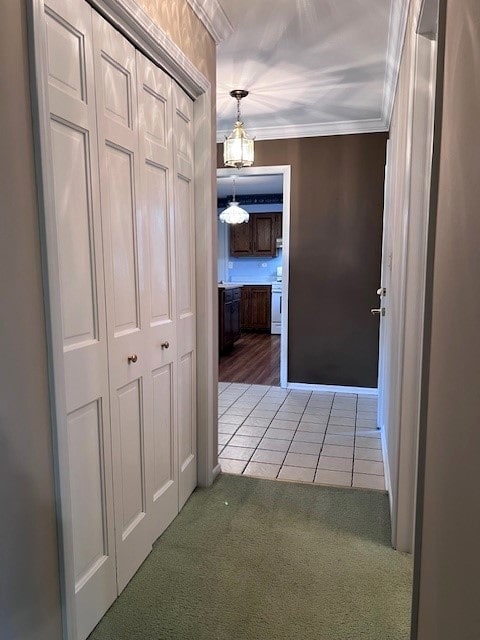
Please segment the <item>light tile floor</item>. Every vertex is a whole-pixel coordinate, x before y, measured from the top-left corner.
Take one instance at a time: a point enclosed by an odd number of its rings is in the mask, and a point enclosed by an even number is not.
[[[219,387],[219,460],[223,472],[259,477],[331,485],[350,486],[384,490],[385,486],[380,433],[377,427],[377,397],[338,393],[291,391],[276,387],[220,382]]]

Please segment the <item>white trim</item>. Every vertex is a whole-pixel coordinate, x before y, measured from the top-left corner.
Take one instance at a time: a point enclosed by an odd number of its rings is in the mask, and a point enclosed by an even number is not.
[[[288,383],[288,354],[289,300],[290,233],[291,203],[291,166],[282,166],[283,180],[283,201],[282,224],[282,302],[281,325],[281,343],[280,366],[280,384],[282,388],[286,388]]]
[[[384,88],[382,111],[382,119],[387,131],[389,129],[392,115],[403,49],[405,38],[410,0],[392,0],[388,35],[388,39]]]
[[[73,560],[73,538],[68,443],[66,420],[67,412],[66,403],[62,317],[56,222],[53,213],[55,204],[54,191],[52,149],[50,133],[50,115],[48,95],[48,83],[46,55],[44,0],[27,1],[29,58],[31,67],[30,84],[34,138],[34,147],[40,234],[46,327],[48,377],[52,424],[53,456],[56,502],[55,506],[58,535],[59,576],[62,612],[62,637],[69,640],[76,640],[75,611],[75,576]]]
[[[381,434],[382,454],[384,469],[385,486],[388,493],[389,501],[390,514],[392,514],[394,509],[391,475],[389,461],[387,444],[384,431],[385,430],[381,429]]]
[[[378,388],[357,387],[351,386],[330,385],[287,382],[287,388],[293,390],[312,392],[325,392],[334,393],[355,394],[363,396],[378,396]]]
[[[436,53],[435,34],[430,30],[427,36],[418,34],[416,27],[411,35],[412,45],[411,76],[407,156],[406,191],[404,213],[407,227],[405,264],[402,264],[402,297],[404,301],[401,308],[401,355],[399,359],[398,412],[393,418],[398,419],[398,460],[395,503],[395,531],[394,544],[400,551],[413,552],[414,545],[415,511],[420,410],[423,333],[417,330],[424,322],[426,266],[431,169],[433,148],[436,66]],[[422,0],[414,3],[415,15],[419,15],[423,4]],[[434,0],[428,4],[438,11]],[[419,24],[415,20],[414,27]]]
[[[213,470],[213,480],[214,480],[219,476],[221,472],[221,468],[220,464],[217,464]]]
[[[107,19],[111,24],[127,37],[132,44],[175,79],[186,92],[194,99],[209,90],[210,82],[193,64],[182,51],[134,0],[87,0],[91,6]]]
[[[217,337],[215,315],[217,295],[216,282],[216,265],[213,261],[212,244],[216,235],[212,221],[214,179],[212,111],[213,107],[210,82],[188,59],[172,40],[148,16],[133,0],[88,0],[89,4],[100,13],[142,52],[167,72],[194,98],[195,154],[195,179],[203,188],[195,188],[197,292],[197,317],[199,321],[197,351],[197,385],[198,483],[204,486],[211,484],[219,471],[214,437],[217,421]],[[73,556],[73,539],[65,419],[66,415],[57,237],[54,212],[53,168],[50,138],[44,0],[29,0],[27,4],[28,18],[28,40],[30,61],[33,72],[30,77],[35,139],[35,154],[46,317],[49,379],[54,447],[54,465],[58,535],[63,636],[64,640],[75,640],[75,604]]]
[[[216,186],[216,176],[212,153],[213,132],[212,125],[212,97],[210,89],[194,102],[195,151],[194,176],[196,287],[197,353],[197,453],[198,457],[197,478],[199,486],[209,486],[213,482],[218,459],[216,436],[218,413],[218,298],[216,249],[217,227],[216,218],[210,214],[215,208],[214,197]],[[210,162],[206,161],[205,157],[210,158]],[[199,189],[197,185],[205,185]]]
[[[217,45],[227,39],[233,32],[233,27],[225,12],[217,0],[187,0],[189,5],[208,31],[214,40]]]
[[[238,170],[222,168],[217,169],[217,177],[227,177],[235,175],[283,175],[283,200],[282,223],[282,236],[283,240],[282,255],[282,309],[281,336],[280,379],[280,386],[287,389],[288,373],[288,312],[289,290],[289,247],[290,229],[291,169],[290,165],[273,165],[271,166],[259,166],[244,168]]]
[[[352,121],[343,121],[327,123],[318,123],[254,128],[247,126],[247,130],[248,134],[258,140],[286,139],[293,138],[357,134],[361,133],[384,132],[389,129],[382,118]],[[231,132],[231,130],[217,130],[217,142],[222,142]]]

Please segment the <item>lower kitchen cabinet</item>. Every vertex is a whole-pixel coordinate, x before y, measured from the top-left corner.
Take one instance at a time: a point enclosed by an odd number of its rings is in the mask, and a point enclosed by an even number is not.
[[[248,285],[241,288],[241,330],[264,331],[271,331],[271,285]]]
[[[233,348],[235,342],[240,336],[240,309],[241,287],[231,289],[219,288],[219,348],[221,354]]]

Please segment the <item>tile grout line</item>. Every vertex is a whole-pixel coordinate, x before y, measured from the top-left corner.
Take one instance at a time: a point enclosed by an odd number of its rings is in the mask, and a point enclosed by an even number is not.
[[[228,434],[230,436],[227,442],[223,447],[222,452],[229,444],[240,428],[251,413],[261,401],[268,391],[262,396],[261,395],[259,401],[255,405],[250,412],[239,425],[237,425],[235,430],[232,434]],[[226,411],[228,411],[240,398],[244,396],[247,392],[253,385],[251,383],[229,406]],[[220,422],[220,416],[217,419],[217,430],[218,428],[218,422]],[[230,387],[233,384],[238,384],[236,383],[230,383]],[[249,460],[246,464],[248,465]]]
[[[252,460],[253,457],[258,450],[259,445],[265,437],[265,435],[269,428],[271,424],[289,396],[292,391],[288,391],[285,397],[279,407],[274,414],[269,424],[266,428],[264,435],[261,437],[259,442],[255,448],[253,453],[246,466],[242,474],[243,475],[245,474],[245,470]],[[284,462],[280,463],[279,473],[282,466]],[[285,453],[283,460],[284,460],[287,454]],[[268,463],[258,463],[261,464],[270,464]],[[277,480],[278,473],[275,477]],[[282,451],[278,453],[283,453]],[[264,450],[266,449],[261,449]]]
[[[268,394],[268,392],[274,387],[271,385],[265,385],[269,388],[263,395],[259,396],[259,399],[251,410],[241,423],[237,426],[235,431],[231,435],[228,441],[226,446],[229,444],[238,431],[248,418],[251,414],[257,407],[260,403]],[[253,449],[252,455],[245,461],[245,466],[243,470],[239,475],[244,475],[245,470],[249,463],[251,462],[254,455],[258,448],[257,444]],[[237,399],[233,401],[227,410],[230,409],[235,402],[246,394],[249,389],[255,385],[249,385],[244,391]],[[290,392],[288,392],[276,413],[278,412],[285,401],[290,394]],[[273,420],[276,414],[275,413],[270,422],[270,425]],[[260,445],[261,440],[266,436],[262,436],[259,443]],[[241,462],[244,462],[242,459]]]
[[[352,463],[351,481],[351,485],[349,486],[353,487],[354,485],[354,477],[355,455],[355,451],[357,432],[357,427],[358,405],[358,393],[356,397],[355,419],[354,440],[353,444]]]
[[[314,482],[317,475],[319,462],[320,462],[320,457],[322,454],[325,443],[325,441],[330,424],[330,420],[335,401],[336,395],[338,394],[334,393],[333,395],[329,413],[327,421],[325,428],[324,436],[322,441],[321,446],[319,457],[317,461],[317,465],[315,469],[314,478]]]
[[[290,451],[291,446],[305,412],[309,402],[312,395],[312,392],[310,392],[307,401],[298,421],[297,426],[292,436],[289,444],[285,453],[285,455],[281,464],[278,472],[276,476],[276,479],[278,479],[280,473],[284,465],[287,456]],[[290,392],[288,395],[292,394]],[[283,402],[282,405],[284,404]]]

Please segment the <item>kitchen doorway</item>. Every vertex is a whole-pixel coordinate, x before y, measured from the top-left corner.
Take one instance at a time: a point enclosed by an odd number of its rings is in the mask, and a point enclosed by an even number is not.
[[[227,207],[235,190],[235,198],[241,208],[247,211],[250,217],[248,223],[232,225],[218,221],[219,353],[219,382],[255,384],[286,388],[288,375],[288,294],[290,207],[290,166],[247,167],[240,170],[217,169],[217,199],[218,215]]]

